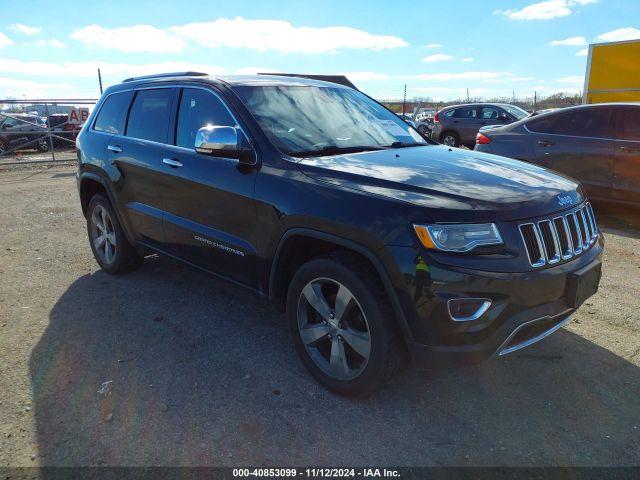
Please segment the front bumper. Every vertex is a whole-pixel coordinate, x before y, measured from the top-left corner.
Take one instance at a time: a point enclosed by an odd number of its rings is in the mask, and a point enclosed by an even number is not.
[[[411,336],[410,347],[415,361],[418,365],[479,363],[493,356],[501,356],[533,344],[562,327],[576,310],[571,293],[570,278],[575,272],[601,267],[604,240],[601,234],[595,245],[587,252],[574,260],[558,266],[518,273],[487,272],[460,268],[431,262],[429,274],[417,273],[415,259],[417,255],[425,255],[418,247],[389,247],[388,251],[401,271],[394,279],[397,293],[406,318]],[[486,298],[491,300],[491,305],[485,313],[475,320],[463,322],[455,322],[448,313],[447,301],[457,298]]]

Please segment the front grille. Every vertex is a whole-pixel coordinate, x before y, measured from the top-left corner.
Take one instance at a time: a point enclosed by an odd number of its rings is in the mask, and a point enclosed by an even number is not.
[[[531,266],[537,268],[547,265],[552,265],[579,255],[588,249],[594,244],[598,236],[598,229],[591,205],[587,203],[565,215],[539,220],[540,221],[520,224],[519,229]]]

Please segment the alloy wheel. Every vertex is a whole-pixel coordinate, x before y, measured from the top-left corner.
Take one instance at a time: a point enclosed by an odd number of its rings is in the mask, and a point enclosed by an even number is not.
[[[443,144],[447,146],[452,146],[452,147],[456,146],[456,141],[455,137],[451,135],[446,135],[443,140]]]
[[[371,350],[371,336],[366,317],[358,301],[348,288],[335,280],[324,278],[318,278],[311,281],[303,288],[298,301],[297,318],[299,335],[310,358],[324,373],[337,380],[351,380],[359,376],[367,366]]]
[[[111,264],[115,261],[116,247],[116,238],[115,229],[109,213],[103,206],[98,204],[93,210],[91,217],[91,239],[96,253],[105,264]]]

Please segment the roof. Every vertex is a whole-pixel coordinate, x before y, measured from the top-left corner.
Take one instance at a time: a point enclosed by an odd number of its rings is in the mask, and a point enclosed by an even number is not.
[[[122,84],[132,84],[188,80],[193,81],[201,81],[213,83],[225,83],[232,86],[298,86],[335,87],[342,88],[341,84],[335,83],[314,78],[303,77],[296,74],[290,74],[293,76],[271,74],[249,75],[210,75],[198,72],[176,72],[174,73],[167,73],[145,76],[128,78],[123,80]],[[332,80],[333,76],[316,76],[320,78],[325,77]],[[347,78],[340,76],[340,80],[348,82]]]

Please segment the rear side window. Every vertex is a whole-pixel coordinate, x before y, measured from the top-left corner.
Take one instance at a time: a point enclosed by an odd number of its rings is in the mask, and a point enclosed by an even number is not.
[[[200,89],[184,88],[182,94],[179,109],[176,136],[176,145],[181,147],[193,149],[195,145],[195,139],[197,131],[201,128],[208,125],[219,126],[235,126],[235,122],[222,102],[212,93]]]
[[[490,107],[483,107],[481,111],[481,118],[484,119],[498,119],[500,115],[502,112],[497,109],[498,108]]]
[[[129,91],[127,92],[115,93],[106,98],[99,112],[94,125],[94,130],[114,134],[122,134],[124,131],[124,124],[133,93]]]
[[[552,133],[554,124],[558,117],[555,115],[550,115],[542,117],[526,122],[526,127],[531,131],[537,133]]]
[[[154,89],[138,91],[132,105],[126,132],[126,136],[141,139],[162,143],[166,143],[167,131],[170,119],[173,89],[167,88],[163,89]]]
[[[461,108],[455,109],[454,118],[470,119],[477,118],[477,108],[473,107],[474,108],[465,107]]]
[[[603,108],[595,108],[593,109],[579,109],[568,113],[560,114],[550,133],[572,136],[589,137],[606,137],[610,115],[610,110]]]
[[[624,108],[618,110],[616,113],[618,118],[617,119],[616,131],[617,139],[633,141],[640,141],[640,108]]]

